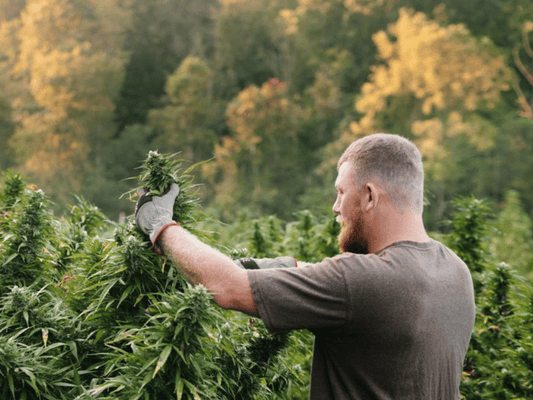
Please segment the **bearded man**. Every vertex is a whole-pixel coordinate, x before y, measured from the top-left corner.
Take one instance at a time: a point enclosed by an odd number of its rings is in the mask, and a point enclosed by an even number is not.
[[[301,263],[289,257],[256,260],[246,259],[237,263],[197,239],[172,220],[172,206],[179,190],[176,184],[168,194],[143,203],[136,213],[136,223],[141,230],[149,235],[156,251],[164,253],[192,283],[204,285],[213,295],[214,301],[223,308],[234,309],[262,319],[271,332],[309,328],[315,335],[310,395],[310,400],[446,400],[459,399],[459,387],[463,364],[474,322],[475,310],[472,280],[467,266],[450,250],[426,234],[422,217],[424,175],[421,154],[414,144],[401,136],[388,134],[373,134],[353,142],[339,159],[336,184],[337,198],[332,208],[341,226],[339,244],[342,254],[315,264]]]

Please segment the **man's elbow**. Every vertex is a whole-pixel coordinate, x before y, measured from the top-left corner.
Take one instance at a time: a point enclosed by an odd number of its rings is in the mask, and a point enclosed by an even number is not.
[[[257,308],[248,279],[246,271],[240,270],[237,279],[229,279],[224,281],[223,284],[219,284],[214,293],[214,302],[222,308],[239,311],[255,317],[260,317]]]

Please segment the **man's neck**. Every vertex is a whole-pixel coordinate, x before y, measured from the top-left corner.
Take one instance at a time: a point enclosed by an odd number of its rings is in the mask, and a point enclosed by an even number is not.
[[[371,253],[375,253],[396,242],[405,241],[422,242],[426,242],[430,240],[424,228],[422,217],[419,213],[405,212],[403,213],[393,213],[379,219],[373,226],[373,232],[371,232],[368,251]]]

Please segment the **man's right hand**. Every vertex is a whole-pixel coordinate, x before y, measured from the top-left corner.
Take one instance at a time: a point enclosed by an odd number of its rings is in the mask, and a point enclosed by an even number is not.
[[[173,209],[175,200],[179,193],[179,185],[174,182],[168,192],[160,196],[149,196],[145,192],[141,194],[136,204],[135,211],[135,221],[136,225],[141,231],[149,236],[153,246],[157,253],[161,255],[161,250],[157,245],[157,241],[162,232],[169,226],[179,224],[173,221]]]

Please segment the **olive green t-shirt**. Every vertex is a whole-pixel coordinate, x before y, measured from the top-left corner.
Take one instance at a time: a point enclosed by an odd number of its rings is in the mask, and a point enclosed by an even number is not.
[[[459,386],[463,363],[474,323],[475,311],[472,279],[467,266],[453,252],[437,241],[428,242],[397,242],[375,254],[361,255],[347,253],[313,264],[296,265],[290,258],[257,261],[261,268],[247,271],[260,316],[271,332],[307,328],[315,334],[310,396],[310,400],[459,400]]]

